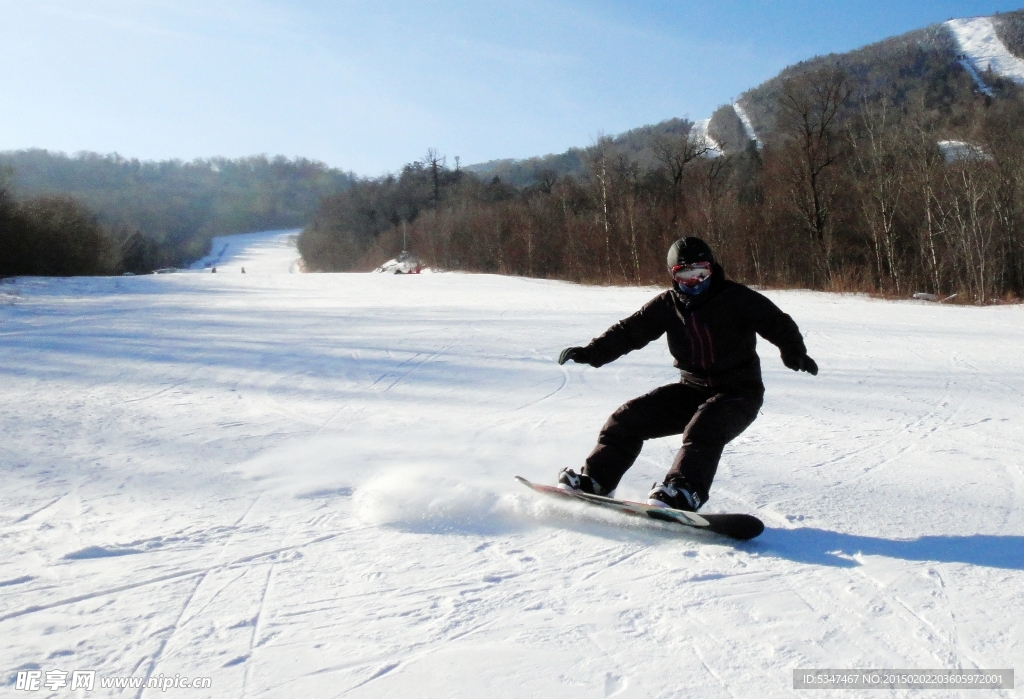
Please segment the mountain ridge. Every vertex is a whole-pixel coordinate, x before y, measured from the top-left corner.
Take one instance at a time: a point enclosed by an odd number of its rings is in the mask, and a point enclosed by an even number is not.
[[[914,101],[923,109],[948,111],[968,102],[979,93],[994,99],[1007,90],[1007,82],[1024,84],[1024,9],[1006,13],[955,18],[871,43],[851,51],[815,56],[787,67],[771,78],[745,91],[730,103],[721,105],[706,119],[676,118],[638,127],[611,137],[612,143],[618,145],[627,135],[633,143],[631,151],[643,151],[648,145],[636,139],[639,134],[688,133],[694,129],[706,138],[711,153],[744,151],[752,141],[758,148],[771,138],[776,126],[778,96],[785,81],[830,66],[840,67],[849,77],[852,85],[859,94],[883,100],[902,108]],[[583,170],[586,145],[561,152],[521,159],[498,159],[470,165],[464,168],[481,176],[498,176],[501,180],[520,186],[535,184],[539,172],[551,170],[558,175],[574,174]],[[980,40],[966,46],[956,30],[958,26],[980,21],[991,26],[986,42],[1021,63],[1018,71],[1006,74],[1004,61],[984,61],[986,57],[979,50]],[[688,128],[681,127],[680,122],[688,123]]]

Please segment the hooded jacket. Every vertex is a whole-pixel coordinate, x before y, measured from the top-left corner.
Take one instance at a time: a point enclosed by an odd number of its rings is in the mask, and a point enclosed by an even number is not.
[[[712,282],[708,289],[695,296],[686,295],[674,287],[656,296],[637,312],[615,324],[587,346],[589,363],[596,367],[610,362],[633,350],[638,350],[665,333],[676,368],[680,369],[682,383],[710,389],[764,390],[755,338],[759,335],[779,348],[784,359],[806,356],[803,338],[795,322],[766,297],[744,285],[726,278],[720,265],[713,266]]]

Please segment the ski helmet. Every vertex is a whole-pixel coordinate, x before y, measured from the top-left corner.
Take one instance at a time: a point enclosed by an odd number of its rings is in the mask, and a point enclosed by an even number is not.
[[[714,257],[710,248],[702,239],[694,237],[688,237],[677,240],[670,248],[667,255],[667,267],[670,273],[676,266],[704,262],[714,264]]]

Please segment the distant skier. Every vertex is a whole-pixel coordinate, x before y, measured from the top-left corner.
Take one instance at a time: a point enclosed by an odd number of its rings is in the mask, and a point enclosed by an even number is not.
[[[656,296],[636,313],[620,321],[584,347],[568,347],[559,356],[559,365],[569,361],[600,367],[666,334],[669,348],[682,380],[656,389],[619,407],[601,429],[597,444],[579,474],[566,467],[557,475],[560,487],[608,496],[637,458],[645,440],[677,434],[683,435],[683,444],[662,483],[649,492],[648,504],[695,512],[706,502],[724,447],[753,423],[763,402],[764,387],[755,347],[757,334],[780,348],[783,363],[791,369],[817,375],[817,364],[808,356],[801,333],[793,319],[760,293],[727,278],[705,241],[691,236],[674,242],[668,253],[667,266],[673,280],[672,288]]]

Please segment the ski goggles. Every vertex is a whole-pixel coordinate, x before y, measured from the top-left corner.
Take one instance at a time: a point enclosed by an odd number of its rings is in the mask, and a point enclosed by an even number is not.
[[[706,280],[712,274],[711,263],[707,262],[696,262],[696,263],[676,265],[671,270],[671,275],[675,281],[686,286],[694,286]]]

